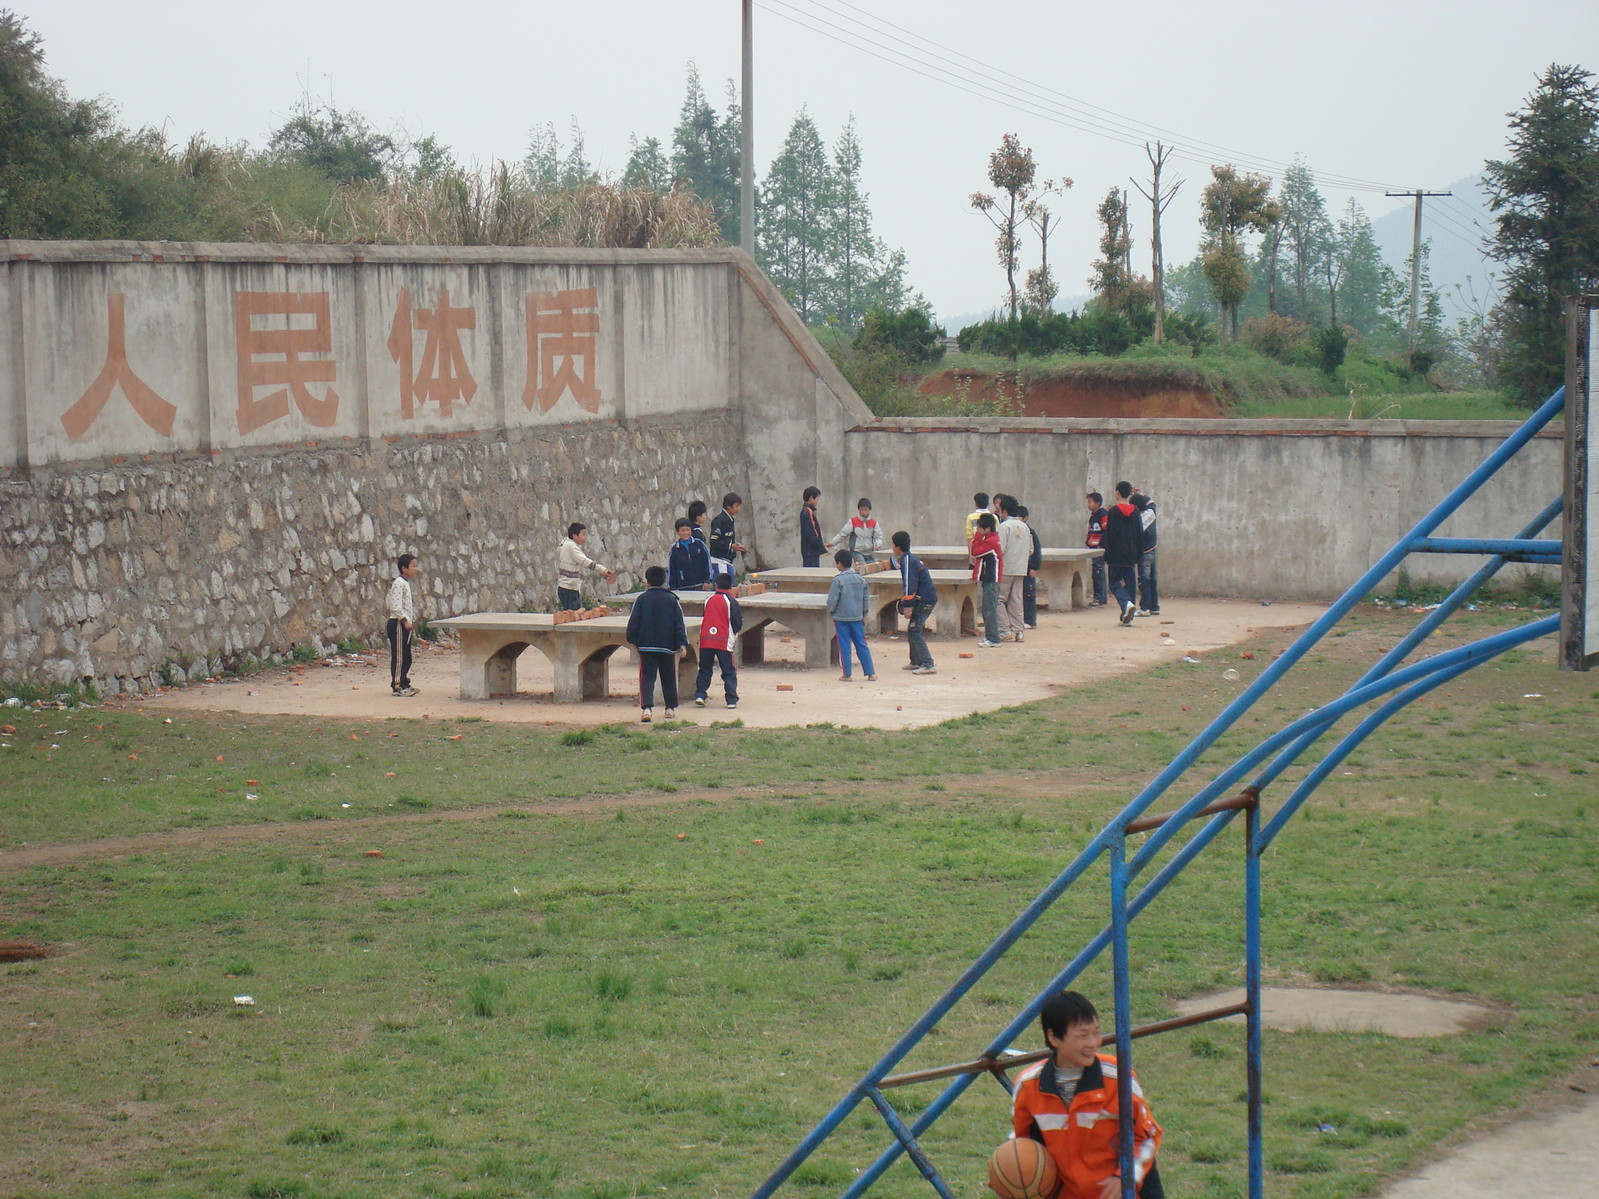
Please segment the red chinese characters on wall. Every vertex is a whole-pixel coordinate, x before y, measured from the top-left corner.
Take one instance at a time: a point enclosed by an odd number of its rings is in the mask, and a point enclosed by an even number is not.
[[[333,359],[329,292],[234,292],[234,306],[237,359],[238,422],[240,434],[247,434],[288,415],[291,397],[304,419],[317,428],[331,427],[337,419],[339,396],[331,385],[337,380],[337,364]],[[312,385],[324,385],[313,393]]]
[[[106,356],[101,370],[86,390],[61,416],[61,422],[69,437],[75,440],[82,437],[100,416],[114,389],[119,388],[137,415],[153,430],[163,436],[171,437],[177,407],[161,397],[132,370],[128,360],[125,332],[125,294],[112,292],[108,298],[108,330]]]
[[[478,389],[469,369],[461,343],[461,331],[475,329],[475,308],[450,306],[447,288],[439,287],[434,308],[414,308],[410,288],[402,287],[386,344],[400,371],[400,405],[402,418],[413,419],[417,408],[431,402],[438,404],[440,417],[450,417],[455,401],[470,402]],[[425,335],[420,363],[414,363],[414,334],[419,331]]]
[[[567,391],[581,408],[597,414],[602,396],[595,382],[600,321],[596,288],[526,293],[527,371],[522,403],[531,411],[535,403],[547,413]]]

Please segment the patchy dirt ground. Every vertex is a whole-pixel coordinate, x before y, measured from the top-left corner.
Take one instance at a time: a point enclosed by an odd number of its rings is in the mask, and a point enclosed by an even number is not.
[[[1121,627],[1111,607],[1040,613],[1040,624],[1020,643],[979,650],[976,637],[929,641],[939,672],[926,678],[903,671],[909,655],[903,636],[869,638],[879,681],[867,682],[857,666],[854,683],[840,683],[836,669],[806,670],[801,640],[768,635],[766,664],[741,669],[739,719],[750,728],[822,722],[893,729],[925,726],[967,714],[1043,698],[1073,686],[1162,663],[1194,658],[1189,667],[1222,675],[1231,661],[1226,649],[1269,629],[1283,632],[1282,643],[1324,610],[1316,605],[1235,600],[1172,600],[1165,600],[1161,614]],[[480,716],[491,720],[569,725],[592,725],[638,719],[635,668],[624,652],[612,657],[609,700],[554,704],[552,671],[542,654],[529,649],[518,662],[518,696],[488,701],[459,700],[459,655],[451,648],[423,647],[411,676],[421,695],[404,700],[389,693],[387,653],[343,656],[327,664],[280,668],[246,679],[202,684],[119,702],[146,710],[189,709],[367,718]],[[727,719],[719,678],[713,678],[710,706],[698,710],[684,695],[678,718],[708,722]]]
[[[951,369],[930,374],[917,388],[922,395],[943,397],[961,395],[976,401],[1014,400],[1020,415],[1038,417],[1137,418],[1217,418],[1224,414],[1215,396],[1206,387],[1173,385],[1155,386],[1143,383],[1036,378],[1023,383],[1015,372],[992,373],[968,369]]]

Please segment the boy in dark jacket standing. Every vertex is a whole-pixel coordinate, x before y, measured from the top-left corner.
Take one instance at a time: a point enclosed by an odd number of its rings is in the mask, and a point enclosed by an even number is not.
[[[721,510],[711,521],[708,545],[713,575],[725,572],[736,578],[737,574],[734,565],[734,556],[745,552],[746,546],[737,540],[735,519],[741,511],[743,500],[737,492],[728,492],[723,497]]]
[[[666,719],[673,719],[678,701],[676,658],[688,645],[684,618],[678,598],[665,587],[667,572],[663,566],[652,565],[644,572],[648,588],[633,605],[625,635],[628,643],[634,647],[639,657],[641,722],[649,723],[652,719],[656,678],[659,674]]]
[[[669,587],[672,591],[700,589],[711,580],[712,574],[709,554],[706,544],[693,536],[694,530],[691,520],[686,516],[676,520],[676,539],[669,553]]]
[[[819,567],[821,556],[826,550],[826,541],[821,532],[816,508],[821,495],[820,489],[814,485],[806,488],[803,493],[799,522],[801,559],[803,567]]]
[[[1108,514],[1103,504],[1103,498],[1099,492],[1086,493],[1085,501],[1088,514],[1088,522],[1085,546],[1091,549],[1102,549],[1102,541]],[[1091,572],[1093,595],[1091,606],[1105,606],[1108,601],[1107,577],[1105,561],[1102,555],[1091,559]]]
[[[1120,609],[1120,624],[1131,625],[1136,612],[1137,570],[1143,548],[1143,528],[1139,511],[1131,502],[1132,488],[1130,483],[1122,481],[1116,484],[1117,503],[1108,510],[1106,526],[1102,541],[1109,580],[1109,588]]]
[[[737,673],[733,650],[734,640],[742,628],[742,612],[737,600],[732,594],[733,580],[730,574],[723,572],[715,580],[716,592],[706,600],[700,634],[699,666],[695,687],[694,702],[697,707],[706,707],[713,669],[720,664],[726,705],[730,709],[738,707]]]
[[[903,593],[899,604],[900,612],[908,617],[907,632],[910,660],[905,669],[919,675],[936,675],[936,667],[925,638],[925,622],[936,606],[937,594],[929,570],[912,551],[909,532],[901,530],[894,533],[891,540],[893,558],[902,575]]]

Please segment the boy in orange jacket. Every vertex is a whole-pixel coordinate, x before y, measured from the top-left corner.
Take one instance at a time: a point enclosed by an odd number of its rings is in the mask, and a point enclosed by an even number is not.
[[[1115,1055],[1100,1054],[1101,1034],[1094,1004],[1077,992],[1065,991],[1046,1000],[1039,1018],[1052,1058],[1026,1068],[1017,1078],[1013,1099],[1013,1135],[1040,1141],[1054,1162],[1062,1182],[1056,1199],[1119,1199],[1122,1193],[1118,1147],[1119,1080]],[[1128,1081],[1133,1093],[1133,1166],[1139,1199],[1165,1199],[1155,1160],[1163,1132],[1151,1115],[1136,1077]]]

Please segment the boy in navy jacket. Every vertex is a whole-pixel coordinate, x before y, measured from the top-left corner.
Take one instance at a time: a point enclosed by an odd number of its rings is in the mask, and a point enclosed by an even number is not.
[[[644,572],[648,588],[633,605],[625,636],[639,657],[641,723],[652,721],[656,677],[659,675],[667,720],[674,718],[678,700],[676,658],[688,645],[684,618],[678,598],[665,587],[667,572],[663,566],[652,565]]]

